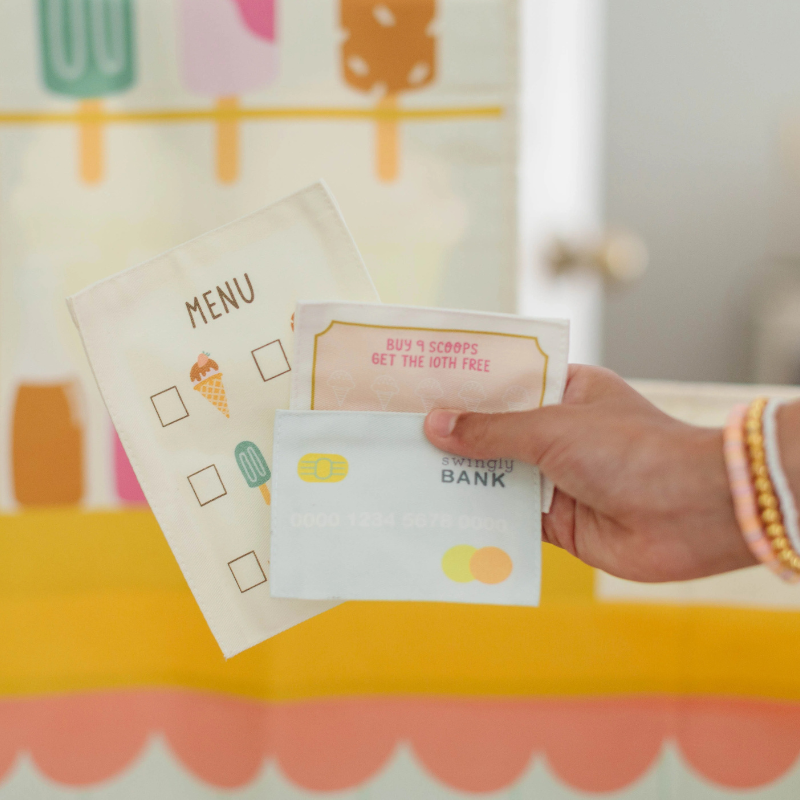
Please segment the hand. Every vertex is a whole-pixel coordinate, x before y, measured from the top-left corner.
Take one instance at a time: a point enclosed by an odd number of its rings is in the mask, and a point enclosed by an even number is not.
[[[736,524],[723,455],[722,430],[694,427],[665,415],[611,371],[588,366],[572,365],[562,404],[519,413],[481,414],[442,409],[432,411],[425,420],[425,432],[431,442],[442,450],[477,459],[508,457],[534,464],[557,486],[551,512],[543,517],[543,540],[563,548],[590,565],[622,578],[647,582],[687,580],[756,564]]]

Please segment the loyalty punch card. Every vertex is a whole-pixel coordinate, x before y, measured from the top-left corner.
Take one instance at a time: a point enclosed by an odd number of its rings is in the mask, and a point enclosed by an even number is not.
[[[377,295],[333,199],[320,183],[265,209],[92,286],[71,298],[70,306],[106,405],[146,496],[211,629],[226,656],[233,655],[328,608],[332,604],[271,599],[269,589],[270,485],[276,470],[271,462],[274,409],[288,407],[293,359],[293,314],[298,296],[376,301]]]
[[[528,410],[561,401],[567,379],[569,328],[568,321],[528,319],[513,315],[369,304],[333,302],[300,302],[297,308],[295,350],[297,363],[292,378],[292,409],[425,412],[440,406],[487,413]],[[543,481],[543,509],[549,510],[553,490],[552,483]]]
[[[506,458],[479,460],[456,457],[436,449],[423,435],[423,414],[370,412],[278,411],[275,422],[271,572],[272,597],[313,599],[420,600],[531,606],[539,604],[541,564],[541,526],[539,474],[536,467]]]

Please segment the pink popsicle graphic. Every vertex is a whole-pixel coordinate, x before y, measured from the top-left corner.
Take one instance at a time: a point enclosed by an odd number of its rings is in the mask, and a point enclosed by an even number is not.
[[[113,432],[114,450],[115,478],[117,495],[123,503],[131,505],[147,505],[147,501],[116,431]]]
[[[189,90],[198,94],[215,98],[217,108],[223,115],[227,112],[232,116],[219,118],[216,127],[216,172],[220,183],[231,183],[237,180],[239,172],[239,139],[238,122],[235,113],[239,105],[238,95],[266,86],[277,76],[279,63],[275,19],[276,0],[179,0],[182,70],[184,83]]]

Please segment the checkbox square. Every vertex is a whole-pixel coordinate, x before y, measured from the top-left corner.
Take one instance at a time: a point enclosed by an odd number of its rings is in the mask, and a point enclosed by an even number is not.
[[[189,413],[184,404],[179,391],[175,385],[154,395],[150,398],[162,427],[166,427],[189,416]]]
[[[201,507],[213,501],[226,495],[227,492],[217,470],[216,466],[213,464],[188,476],[188,480]]]
[[[267,580],[259,561],[254,551],[251,551],[228,563],[230,569],[241,593],[243,593],[257,586],[267,582]]]
[[[255,362],[263,381],[266,382],[292,371],[280,339],[278,339],[264,345],[251,351]]]

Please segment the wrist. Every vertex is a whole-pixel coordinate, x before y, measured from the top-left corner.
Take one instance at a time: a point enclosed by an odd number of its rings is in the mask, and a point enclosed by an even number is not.
[[[713,572],[723,572],[752,566],[758,562],[747,545],[736,515],[732,488],[724,453],[724,437],[722,429],[703,429],[698,436],[699,442],[698,462],[705,477],[703,485],[714,521],[706,531],[713,541],[713,554],[709,553],[715,563]]]

